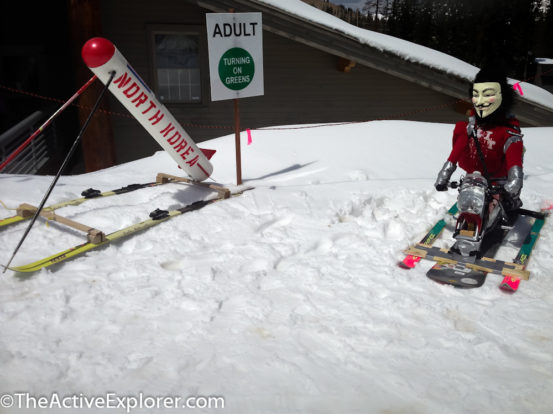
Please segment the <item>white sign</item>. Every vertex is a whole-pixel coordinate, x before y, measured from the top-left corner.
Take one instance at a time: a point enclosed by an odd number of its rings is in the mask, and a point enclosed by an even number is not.
[[[264,95],[263,65],[262,34],[262,24],[261,13],[207,13],[206,17],[209,57],[211,95],[212,101],[240,98]]]

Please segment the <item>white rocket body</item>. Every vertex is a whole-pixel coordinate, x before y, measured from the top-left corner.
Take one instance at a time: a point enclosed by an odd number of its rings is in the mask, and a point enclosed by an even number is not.
[[[85,63],[102,82],[106,84],[112,71],[116,72],[109,89],[112,93],[162,147],[190,178],[196,181],[202,181],[208,178],[213,170],[213,166],[202,150],[198,148],[194,142],[165,106],[159,102],[155,95],[129,64],[125,58],[109,40],[101,38],[92,38],[84,45],[82,51],[82,56]]]

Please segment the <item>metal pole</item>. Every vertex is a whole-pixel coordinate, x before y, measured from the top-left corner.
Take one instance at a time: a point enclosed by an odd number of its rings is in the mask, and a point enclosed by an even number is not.
[[[23,243],[40,213],[63,171],[66,167],[71,157],[75,151],[94,113],[96,112],[103,97],[115,75],[115,71],[110,73],[110,77],[107,82],[84,124],[62,164],[59,170],[43,198],[40,204],[30,222],[27,228],[14,251],[7,265],[5,265],[2,273],[5,273],[19,249]]]
[[[8,164],[42,132],[45,128],[49,126],[52,121],[62,112],[78,97],[90,86],[97,77],[94,75],[91,79],[84,84],[71,98],[67,101],[42,125],[24,142],[15,150],[9,155],[7,159],[3,161],[0,165],[0,171],[2,171]]]

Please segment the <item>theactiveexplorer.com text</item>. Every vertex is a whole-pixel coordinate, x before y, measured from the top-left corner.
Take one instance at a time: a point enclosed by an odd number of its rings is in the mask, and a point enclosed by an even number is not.
[[[42,395],[36,396],[26,392],[16,392],[9,394],[0,395],[0,408],[39,409],[61,408],[74,409],[96,408],[101,409],[123,409],[128,413],[135,409],[186,409],[225,408],[225,398],[220,396],[154,396],[141,393],[134,395],[119,395],[115,393],[107,393],[103,395],[89,396],[83,394],[61,395],[56,392],[49,395]]]

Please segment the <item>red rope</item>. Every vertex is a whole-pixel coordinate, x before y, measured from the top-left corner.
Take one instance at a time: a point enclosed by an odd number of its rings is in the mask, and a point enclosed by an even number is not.
[[[4,89],[11,92],[29,96],[35,98],[60,103],[64,103],[65,101],[55,98],[45,96],[34,93],[16,89],[0,84],[0,89]],[[224,129],[233,129],[233,126],[219,125],[209,125],[195,124],[190,123],[181,125],[185,126],[199,128]],[[127,118],[134,119],[133,115],[106,110],[101,108],[97,111],[105,114],[118,116]],[[91,107],[74,103],[70,105],[83,109],[90,110]]]
[[[335,123],[328,123],[295,127],[272,127],[248,128],[251,130],[286,130],[303,129],[316,128],[326,126],[336,126],[386,120],[395,120],[418,114],[445,108],[461,102],[468,102],[461,99],[447,103],[419,109],[407,112],[404,112],[383,118],[376,118],[372,120],[339,122]],[[20,90],[0,84],[0,89],[4,89],[14,93],[22,94],[36,98],[60,103],[64,103],[65,101],[55,98],[43,96],[35,93]],[[211,129],[224,129],[233,130],[235,127],[228,125],[211,125],[187,123],[181,125],[185,127]],[[134,119],[132,115],[102,109],[98,109],[99,112],[110,115]],[[84,109],[90,110],[91,107],[73,103],[72,106]],[[534,76],[519,82],[527,82],[536,78]],[[544,75],[553,72],[553,69],[541,73]]]
[[[13,88],[0,84],[0,89],[4,89],[14,93],[25,95],[44,100],[51,101],[58,103],[65,103],[65,101],[61,99],[49,97],[26,91],[20,90]],[[116,112],[110,111],[105,110],[100,108],[98,111],[107,114],[130,118],[134,119],[134,117],[128,114],[124,114]],[[85,106],[76,103],[72,103],[71,106],[89,110],[93,107]]]

